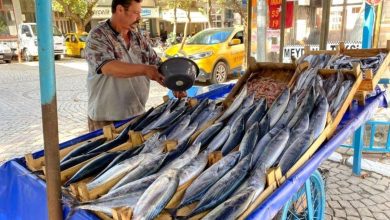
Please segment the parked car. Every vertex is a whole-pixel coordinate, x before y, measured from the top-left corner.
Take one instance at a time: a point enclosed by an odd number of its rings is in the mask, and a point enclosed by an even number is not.
[[[184,45],[183,50],[179,52],[180,44],[174,45],[165,50],[162,59],[164,60],[173,57],[186,57],[192,59],[198,66],[200,70],[200,73],[197,80],[202,82],[209,81],[217,84],[225,82],[228,75],[235,70],[241,70],[242,65],[245,53],[244,40],[244,32],[243,28],[235,28],[232,27],[228,28],[213,28],[204,30],[191,37]]]
[[[8,45],[0,43],[0,61],[6,61],[4,62],[9,63],[11,62],[13,53],[11,49]]]
[[[79,33],[70,33],[66,34],[65,42],[66,50],[66,55],[69,56],[75,56],[83,58],[85,58],[85,51],[86,43],[86,39],[88,35],[87,33],[77,34]]]

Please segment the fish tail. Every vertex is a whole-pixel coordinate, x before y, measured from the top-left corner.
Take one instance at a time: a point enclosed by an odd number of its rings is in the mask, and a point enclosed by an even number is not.
[[[169,208],[171,209],[166,209],[166,211],[170,214],[172,219],[179,219],[177,216],[177,212],[179,208]]]

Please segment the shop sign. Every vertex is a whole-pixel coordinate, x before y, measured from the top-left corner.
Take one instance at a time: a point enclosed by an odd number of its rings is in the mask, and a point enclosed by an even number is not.
[[[106,6],[108,7],[97,7],[93,8],[93,12],[94,14],[93,13],[92,19],[103,19],[110,18],[111,16],[111,7],[110,7]]]
[[[291,60],[291,56],[293,56],[297,58],[301,57],[304,53],[304,45],[286,45],[283,49],[283,62],[290,62]],[[360,49],[362,45],[362,42],[358,41],[354,42],[347,42],[349,41],[345,42],[345,48],[348,49]],[[328,42],[326,50],[336,50],[336,49],[339,44],[338,42]],[[319,45],[308,45],[310,46],[310,50],[319,50]]]
[[[268,0],[268,4],[269,24],[269,28],[272,29],[280,29],[280,25],[281,9],[282,0]],[[291,28],[293,23],[293,14],[294,2],[292,1],[287,1],[286,4],[286,11],[285,28]]]
[[[374,6],[379,4],[382,0],[366,0],[366,3],[371,5],[375,5]]]
[[[141,15],[141,17],[146,18],[158,18],[159,16],[159,12],[158,8],[142,8]]]

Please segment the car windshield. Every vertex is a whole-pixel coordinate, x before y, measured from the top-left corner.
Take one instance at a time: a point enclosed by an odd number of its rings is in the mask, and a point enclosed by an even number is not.
[[[79,40],[82,42],[86,42],[87,36],[89,35],[79,35]]]
[[[53,36],[62,36],[62,34],[56,26],[53,26]],[[36,34],[37,36],[37,29],[36,25],[31,25],[31,28],[35,36]]]
[[[228,37],[229,37],[233,30],[234,29],[214,29],[210,30],[207,30],[200,32],[191,38],[187,43],[188,44],[203,44],[201,45],[217,44],[226,41]]]

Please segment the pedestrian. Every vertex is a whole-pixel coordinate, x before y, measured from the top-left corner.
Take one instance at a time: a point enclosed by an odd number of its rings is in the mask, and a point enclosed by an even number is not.
[[[99,129],[113,122],[123,120],[142,113],[145,111],[145,105],[149,96],[150,80],[153,80],[163,85],[164,76],[157,69],[160,59],[147,40],[137,30],[137,26],[141,19],[141,4],[142,0],[112,0],[111,8],[112,12],[111,18],[99,24],[91,30],[87,39],[86,54],[86,58],[88,65],[87,90],[88,92],[88,120],[89,130],[92,131]],[[186,96],[186,92],[174,92],[176,97],[181,97]]]

